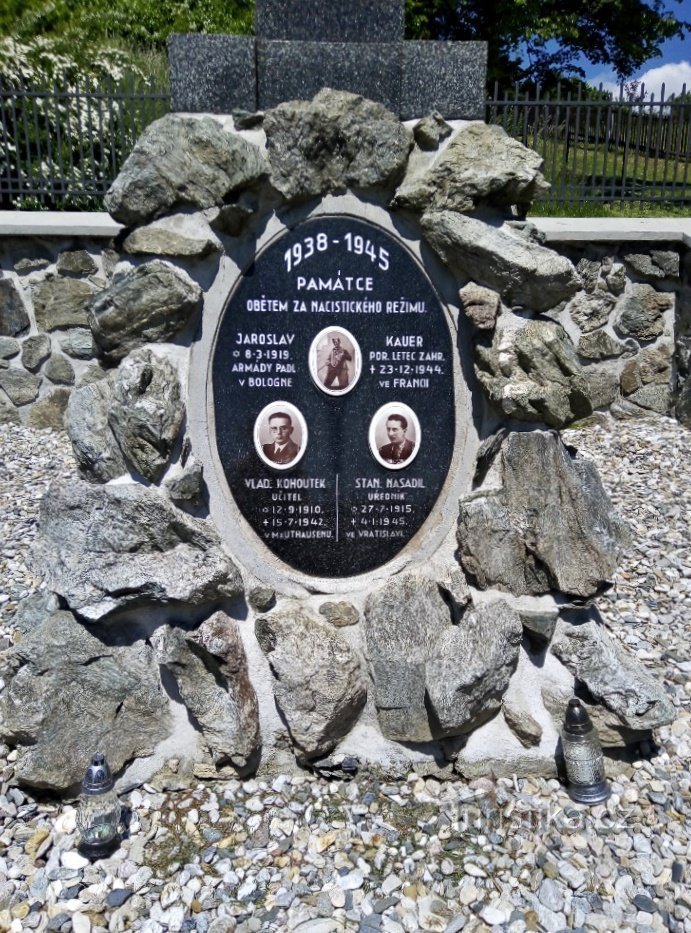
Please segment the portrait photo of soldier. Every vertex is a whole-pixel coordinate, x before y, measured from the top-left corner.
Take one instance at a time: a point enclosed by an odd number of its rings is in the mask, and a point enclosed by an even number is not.
[[[411,408],[401,403],[388,403],[377,411],[371,422],[369,432],[369,444],[372,454],[379,463],[389,469],[402,469],[411,463],[419,450],[421,435],[419,420]]]
[[[317,334],[312,343],[309,354],[309,363],[310,373],[316,385],[324,392],[331,395],[341,395],[351,391],[359,379],[361,371],[361,353],[358,343],[351,333],[340,327],[329,327]]]
[[[294,405],[286,402],[273,402],[262,410],[255,421],[254,434],[255,449],[265,463],[275,469],[286,469],[295,465],[301,458],[306,448],[308,432],[304,417]]]

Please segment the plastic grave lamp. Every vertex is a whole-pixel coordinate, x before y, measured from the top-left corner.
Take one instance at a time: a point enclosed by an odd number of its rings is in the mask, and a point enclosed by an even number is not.
[[[81,837],[79,853],[92,860],[107,856],[113,852],[119,843],[118,830],[121,813],[120,801],[114,790],[114,780],[104,754],[98,753],[93,755],[82,782],[77,815],[77,824]]]
[[[585,708],[579,699],[573,697],[568,703],[562,733],[562,743],[568,784],[567,789],[569,795],[575,802],[591,805],[601,803],[611,795],[611,789],[605,777],[603,753],[598,736]]]

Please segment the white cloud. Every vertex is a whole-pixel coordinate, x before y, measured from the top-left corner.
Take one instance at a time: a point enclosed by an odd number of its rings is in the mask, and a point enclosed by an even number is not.
[[[685,83],[687,91],[691,91],[691,63],[685,60],[680,62],[666,64],[652,68],[636,76],[636,80],[645,85],[646,101],[654,94],[656,100],[660,99],[662,85],[665,84],[665,99],[672,94],[680,94]],[[592,77],[587,81],[591,86],[598,87],[601,83],[605,90],[611,91],[615,98],[619,96],[619,84],[611,72],[603,72]]]

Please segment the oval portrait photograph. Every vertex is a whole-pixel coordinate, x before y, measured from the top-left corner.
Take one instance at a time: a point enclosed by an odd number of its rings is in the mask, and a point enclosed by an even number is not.
[[[275,401],[264,407],[256,418],[254,426],[254,442],[256,451],[264,463],[273,469],[282,470],[289,469],[299,462],[306,450],[308,439],[308,431],[306,421],[298,408],[290,403],[282,401]]]
[[[369,445],[373,456],[380,464],[388,469],[401,469],[411,464],[419,450],[421,441],[421,430],[419,421],[414,411],[406,404],[391,402],[381,407],[372,418],[369,429]]]
[[[343,327],[331,326],[318,333],[312,342],[309,353],[309,370],[315,384],[324,392],[330,395],[337,396],[345,394],[352,390],[360,377],[362,365],[362,357],[359,345],[353,335]]]

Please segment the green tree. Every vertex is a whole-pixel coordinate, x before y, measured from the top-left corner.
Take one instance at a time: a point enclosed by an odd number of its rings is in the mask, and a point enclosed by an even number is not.
[[[622,80],[628,78],[646,62],[660,54],[662,43],[668,38],[685,36],[691,24],[677,18],[669,8],[669,3],[678,4],[680,0],[534,0],[407,0],[406,30],[408,37],[461,40],[482,39],[488,42],[488,77],[503,83],[527,79],[547,85],[564,76],[584,77],[584,73],[577,63],[581,55],[593,64],[611,67]]]
[[[37,36],[63,40],[73,50],[76,44],[97,45],[115,41],[133,48],[163,48],[170,32],[250,33],[253,26],[253,0],[4,0],[0,18],[0,33],[24,40]]]

